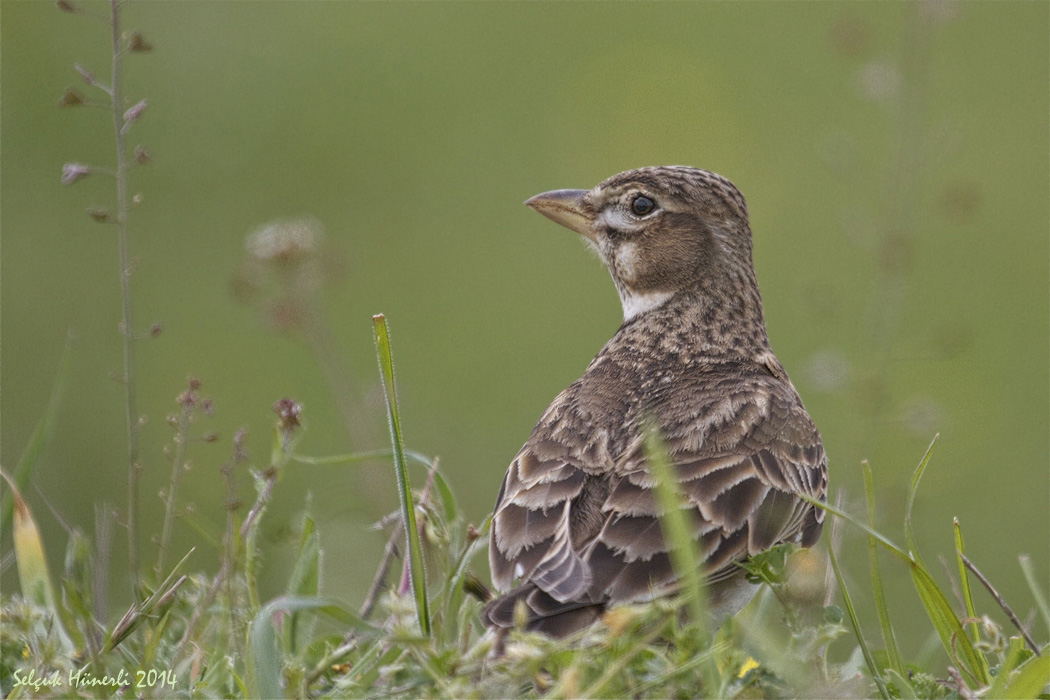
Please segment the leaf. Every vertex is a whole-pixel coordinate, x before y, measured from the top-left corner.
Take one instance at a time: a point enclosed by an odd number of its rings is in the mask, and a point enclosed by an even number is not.
[[[878,543],[876,539],[869,534],[868,541],[868,547],[874,597],[876,607],[890,668],[899,676],[904,677],[905,673],[904,663],[899,650],[889,615],[877,554]],[[875,529],[875,522],[876,504],[872,472],[869,464],[866,460],[862,462],[869,528]]]
[[[898,672],[895,669],[891,668],[887,670],[887,676],[892,682],[901,700],[919,700],[918,696],[905,675]]]
[[[666,448],[655,426],[648,422],[644,429],[644,442],[647,468],[656,481],[655,495],[662,512],[660,516],[660,526],[666,541],[669,546],[672,563],[681,586],[682,596],[700,633],[699,645],[702,651],[709,646],[711,639],[708,623],[706,589],[701,570],[701,561],[682,506],[684,499],[678,488],[668,461]],[[721,690],[717,668],[712,659],[701,666],[701,676],[705,694],[715,696]]]
[[[253,620],[250,627],[246,685],[250,697],[271,698],[285,697],[282,680],[284,666],[277,642],[277,632],[274,622],[274,615],[279,612],[294,613],[302,611],[311,611],[324,614],[337,621],[364,631],[374,631],[372,627],[351,612],[339,601],[325,597],[282,596],[271,601],[261,608]]]
[[[927,570],[918,562],[912,562],[910,568],[914,584],[924,607],[950,658],[956,658],[961,651],[960,661],[977,681],[982,685],[988,685],[990,681],[986,664],[975,648],[963,629],[960,620],[952,609],[946,597]]]
[[[21,457],[15,467],[12,477],[13,484],[19,489],[24,489],[31,475],[36,468],[45,447],[51,442],[63,393],[70,370],[72,354],[72,336],[70,332],[67,337],[46,412],[36,427]],[[13,492],[3,494],[0,510],[0,532],[5,531],[10,527],[14,500]]]
[[[409,556],[409,570],[419,625],[424,635],[429,637],[431,633],[430,615],[426,587],[426,577],[421,544],[415,516],[415,507],[408,478],[405,453],[399,416],[389,335],[385,317],[381,314],[373,316],[375,339],[388,411],[388,417],[403,521]]]
[[[882,698],[886,700],[890,700],[890,696],[883,678],[863,634],[852,600],[838,564],[833,547],[829,546],[828,551],[830,561],[842,595],[844,605],[859,646],[869,670]]]
[[[975,620],[977,616],[972,598],[972,594],[969,582],[969,573],[963,559],[965,552],[963,539],[959,522],[957,518],[953,518],[953,526],[957,559],[960,577],[960,585],[966,611],[967,617]],[[971,633],[973,642],[977,644],[980,640],[979,624],[975,621],[970,623]]]
[[[13,501],[13,527],[12,531],[15,556],[22,595],[31,602],[47,610],[50,619],[46,622],[47,628],[53,624],[65,654],[72,654],[74,646],[62,622],[55,600],[54,590],[41,537],[31,511],[14,482],[6,473],[0,470],[0,476],[9,484]]]
[[[317,596],[319,587],[320,555],[319,538],[314,521],[310,517],[305,516],[298,550],[289,580],[287,594],[293,597],[302,597]],[[285,647],[289,653],[295,654],[307,644],[313,631],[313,626],[299,613],[292,613],[284,629]]]
[[[912,511],[918,486],[927,466],[939,434],[936,434],[931,442],[919,464],[914,471],[907,496],[905,515],[905,537],[907,547],[915,560],[920,561],[912,523]]]
[[[1020,668],[1019,672],[1012,681],[1008,683],[999,696],[990,694],[986,697],[1000,697],[1004,700],[1034,700],[1050,682],[1050,656],[1045,655],[1032,658]]]
[[[1043,587],[1038,584],[1029,555],[1023,555],[1019,557],[1019,562],[1024,576],[1038,608],[1042,614],[1045,624],[1050,628],[1050,608],[1043,593]]]

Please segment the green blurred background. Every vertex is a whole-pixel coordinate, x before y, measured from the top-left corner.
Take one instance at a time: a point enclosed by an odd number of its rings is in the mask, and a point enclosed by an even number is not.
[[[618,170],[678,162],[714,170],[732,179],[748,198],[771,339],[825,438],[833,493],[844,490],[846,507],[862,513],[861,459],[870,459],[879,489],[881,528],[899,541],[908,478],[935,432],[941,435],[915,507],[921,547],[928,559],[952,555],[952,516],[961,521],[969,552],[1023,616],[1033,607],[1016,556],[1031,553],[1041,582],[1048,579],[1050,473],[1048,212],[1050,116],[1047,3],[324,3],[128,2],[124,25],[141,30],[155,51],[126,58],[127,95],[150,105],[130,136],[153,151],[154,163],[133,171],[132,190],[143,195],[131,218],[136,330],[161,322],[164,334],[137,345],[143,462],[143,553],[149,563],[163,508],[156,495],[169,478],[167,416],[188,375],[200,377],[216,413],[195,431],[219,431],[219,443],[191,446],[193,465],[179,499],[195,507],[177,531],[179,551],[197,543],[196,568],[214,570],[217,552],[196,530],[219,536],[223,521],[220,467],[237,427],[247,425],[253,467],[267,467],[275,400],[287,395],[302,401],[308,428],[299,451],[320,456],[387,445],[369,317],[383,311],[391,323],[407,444],[440,460],[471,519],[480,523],[491,507],[504,470],[548,402],[578,375],[619,324],[620,309],[606,272],[573,235],[522,207],[522,200],[545,189],[592,186]],[[113,182],[98,175],[64,188],[58,178],[66,161],[112,166],[112,137],[104,110],[55,106],[64,88],[80,83],[72,63],[108,76],[107,28],[44,3],[2,0],[2,161],[2,464],[12,469],[46,408],[68,331],[73,333],[72,367],[53,438],[26,494],[44,531],[53,569],[61,570],[66,524],[91,531],[97,501],[123,509],[126,488],[122,390],[109,376],[120,369],[118,269],[114,228],[91,222],[84,208],[112,205]],[[266,530],[268,589],[278,591],[295,538],[296,518],[308,499],[322,535],[325,592],[358,603],[375,569],[385,537],[366,527],[396,506],[393,471],[383,461],[360,467],[294,466],[279,484]],[[354,416],[349,431],[308,343],[294,333],[274,332],[274,287],[243,304],[245,237],[268,221],[311,216],[324,228],[325,332],[352,389],[337,391]],[[905,571],[886,560],[894,613],[905,628],[928,629]],[[861,605],[869,603],[864,541],[849,531],[844,546]],[[114,597],[127,600],[122,529],[113,541]],[[918,635],[904,644],[913,653],[926,639]]]

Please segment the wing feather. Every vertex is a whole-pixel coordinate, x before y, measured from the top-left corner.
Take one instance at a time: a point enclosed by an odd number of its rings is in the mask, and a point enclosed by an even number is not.
[[[572,386],[550,407],[508,471],[495,510],[490,551],[494,583],[502,590],[519,587],[485,607],[487,619],[506,621],[512,601],[523,600],[529,609],[531,628],[566,628],[591,618],[606,604],[643,600],[675,590],[676,583],[668,546],[660,529],[661,510],[653,492],[656,482],[645,466],[644,448],[637,432],[615,444],[609,430],[588,430],[590,424],[606,425],[607,419],[573,402]],[[819,536],[824,513],[798,498],[799,492],[823,500],[827,487],[826,459],[818,434],[790,384],[765,376],[739,376],[723,366],[704,392],[675,391],[673,405],[651,407],[662,430],[709,583],[720,583],[741,576],[736,563],[780,543],[795,541],[809,547]],[[620,405],[627,427],[640,424],[639,409]],[[689,411],[683,403],[691,396],[696,405]]]

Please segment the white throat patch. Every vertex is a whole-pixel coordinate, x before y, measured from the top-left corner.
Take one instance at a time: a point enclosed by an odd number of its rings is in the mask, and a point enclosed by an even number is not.
[[[664,291],[643,293],[637,294],[624,290],[620,294],[623,309],[624,321],[628,321],[639,315],[660,307],[670,299],[673,293]]]

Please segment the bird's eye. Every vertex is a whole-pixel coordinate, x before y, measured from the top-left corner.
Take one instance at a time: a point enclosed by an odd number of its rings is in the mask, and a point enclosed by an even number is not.
[[[636,196],[631,203],[631,209],[634,214],[640,216],[644,216],[655,210],[656,206],[655,202],[650,198],[643,196]]]

